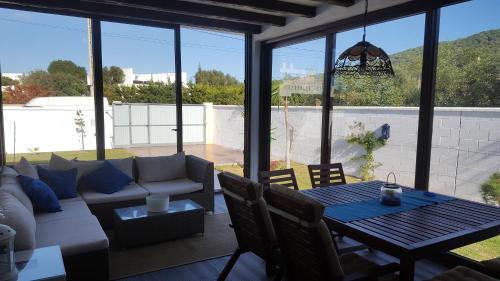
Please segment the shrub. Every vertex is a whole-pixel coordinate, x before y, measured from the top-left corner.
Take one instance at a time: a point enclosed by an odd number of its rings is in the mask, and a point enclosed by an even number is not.
[[[481,193],[483,198],[487,203],[496,205],[500,205],[500,173],[498,172],[497,172],[492,174],[486,182],[481,185]]]

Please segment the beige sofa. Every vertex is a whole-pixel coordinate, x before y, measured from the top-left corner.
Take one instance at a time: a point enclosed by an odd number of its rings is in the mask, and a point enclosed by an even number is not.
[[[145,198],[150,194],[169,194],[172,200],[189,198],[205,207],[205,211],[213,211],[214,206],[213,169],[213,163],[188,154],[185,158],[185,177],[163,181],[147,182],[138,174],[142,167],[137,167],[136,159],[130,159],[114,160],[117,167],[125,173],[133,173],[135,180],[143,180],[139,183],[134,181],[123,189],[112,194],[99,193],[88,187],[84,188],[80,187],[78,191],[79,195],[75,198],[60,200],[62,211],[53,213],[34,213],[30,202],[16,178],[17,174],[12,168],[5,167],[0,177],[0,193],[4,192],[13,195],[24,206],[33,217],[36,224],[34,233],[25,235],[34,236],[34,247],[41,247],[59,245],[61,249],[67,273],[68,280],[106,280],[108,276],[108,254],[109,242],[103,228],[112,227],[112,209],[145,203]],[[88,173],[97,161],[76,161],[60,160],[65,162],[59,163],[60,167],[66,169],[74,167],[78,168],[80,176]],[[57,165],[50,161],[49,168],[58,169]],[[141,161],[154,161],[154,158],[142,158]],[[15,229],[16,225],[10,225]]]

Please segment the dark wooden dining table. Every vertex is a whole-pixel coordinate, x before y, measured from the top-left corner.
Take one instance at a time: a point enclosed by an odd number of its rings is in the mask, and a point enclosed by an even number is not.
[[[400,272],[400,280],[414,280],[415,262],[420,259],[431,257],[459,247],[465,246],[500,234],[500,208],[493,206],[456,198],[452,198],[451,200],[402,212],[346,222],[341,221],[325,214],[324,219],[330,229],[363,243],[372,248],[382,251],[399,259],[401,267]],[[326,206],[374,199],[380,197],[381,180],[304,190],[303,193],[319,201]],[[413,189],[403,187],[403,195]]]

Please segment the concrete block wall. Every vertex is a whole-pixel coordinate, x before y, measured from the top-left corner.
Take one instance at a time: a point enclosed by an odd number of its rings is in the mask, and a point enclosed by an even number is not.
[[[434,191],[474,200],[481,201],[479,187],[492,173],[500,171],[500,108],[436,108],[433,129],[433,146],[431,164],[430,188]],[[382,164],[375,172],[376,179],[384,180],[388,172],[395,171],[399,183],[414,186],[418,122],[418,108],[410,107],[334,107],[332,114],[332,161],[343,163],[346,173],[359,176],[359,162],[351,160],[365,152],[358,146],[350,144],[344,139],[351,133],[351,126],[356,122],[362,122],[367,129],[379,133],[381,126],[386,123],[391,126],[391,136],[386,145],[375,151],[375,159]],[[291,127],[292,142],[290,154],[293,161],[307,164],[320,162],[321,107],[290,107],[289,109],[289,123]],[[243,149],[243,120],[240,106],[213,106],[216,119],[215,143],[237,149]],[[273,160],[284,160],[286,148],[284,114],[283,107],[272,107],[271,156]]]

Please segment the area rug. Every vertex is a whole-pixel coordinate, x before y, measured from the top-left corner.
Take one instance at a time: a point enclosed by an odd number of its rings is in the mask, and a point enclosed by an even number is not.
[[[181,239],[136,248],[126,249],[120,248],[114,241],[112,232],[107,233],[110,239],[110,278],[113,280],[172,267],[205,260],[232,254],[237,244],[233,230],[228,226],[230,222],[228,214],[224,214],[205,215],[205,232],[203,236],[197,235]]]

